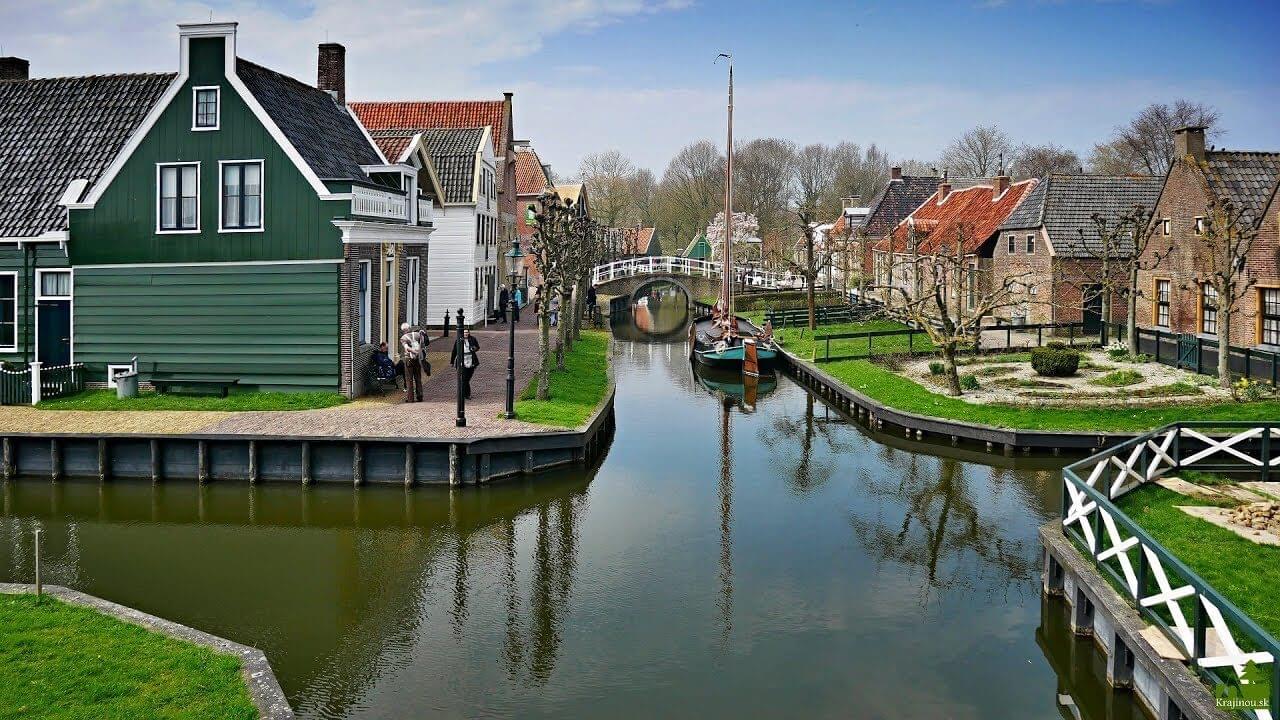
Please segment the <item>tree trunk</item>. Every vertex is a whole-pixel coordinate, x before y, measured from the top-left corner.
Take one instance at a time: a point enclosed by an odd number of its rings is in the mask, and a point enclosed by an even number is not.
[[[1220,386],[1225,389],[1231,389],[1232,381],[1229,364],[1230,354],[1230,347],[1229,343],[1231,319],[1231,304],[1225,300],[1229,297],[1226,292],[1219,292],[1218,322],[1217,326],[1218,348],[1218,376]]]
[[[1130,269],[1128,282],[1129,286],[1127,298],[1126,341],[1130,354],[1136,356],[1139,352],[1136,319],[1138,272],[1137,264],[1133,264]]]
[[[549,400],[550,363],[549,346],[549,312],[545,302],[539,304],[539,310],[537,314],[539,327],[539,364],[537,388],[536,396],[538,400]]]
[[[558,332],[556,354],[556,368],[560,370],[565,369],[566,336],[567,338],[565,311],[568,306],[563,288],[557,289],[557,296],[560,301],[560,317],[557,326]]]
[[[942,343],[942,353],[948,384],[948,395],[953,396],[962,396],[962,391],[960,385],[957,365],[956,364],[956,342],[953,340]]]
[[[808,327],[811,332],[816,331],[816,311],[815,307],[816,303],[814,285],[816,277],[808,280],[806,297],[807,301],[808,319]]]

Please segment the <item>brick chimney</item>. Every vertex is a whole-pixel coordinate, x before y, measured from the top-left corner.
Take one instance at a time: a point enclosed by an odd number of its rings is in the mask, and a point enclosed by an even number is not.
[[[891,176],[890,181],[898,181],[902,180],[902,168],[899,166],[893,166],[890,170]]]
[[[345,105],[345,47],[338,43],[325,42],[318,46],[318,64],[317,87],[330,93],[339,105]]]
[[[1005,192],[1009,189],[1011,182],[1011,178],[1007,175],[995,176],[992,180],[993,190],[993,199],[997,199]]]
[[[1197,162],[1205,162],[1205,126],[1186,126],[1174,130],[1175,157],[1180,160],[1189,156]]]
[[[25,80],[29,79],[29,62],[25,59],[9,56],[11,57],[0,57],[0,81],[15,80]]]
[[[943,181],[939,184],[937,192],[938,197],[936,202],[941,203],[947,198],[951,191],[952,186],[948,179],[944,177]]]

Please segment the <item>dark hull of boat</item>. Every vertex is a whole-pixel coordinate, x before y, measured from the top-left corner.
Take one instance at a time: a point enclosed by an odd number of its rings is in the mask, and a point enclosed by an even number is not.
[[[725,348],[717,350],[717,343],[701,340],[714,326],[714,320],[709,316],[701,316],[694,319],[691,331],[691,358],[702,365],[717,369],[741,371],[743,366],[744,352],[740,342]],[[761,371],[773,369],[778,361],[778,353],[776,349],[765,345],[759,345],[757,351],[757,363]],[[748,321],[738,318],[739,334],[750,336],[757,336],[760,330]]]

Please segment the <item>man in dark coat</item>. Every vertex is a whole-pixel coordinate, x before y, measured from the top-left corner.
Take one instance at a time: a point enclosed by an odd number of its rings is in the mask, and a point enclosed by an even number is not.
[[[455,344],[451,353],[450,363],[459,370],[462,378],[464,398],[470,399],[471,395],[470,381],[478,366],[478,352],[479,344],[477,339],[471,335],[470,328],[463,330],[463,335],[461,339],[462,353],[461,362],[458,357],[459,344]]]
[[[498,299],[497,317],[499,322],[506,323],[507,319],[508,304],[510,299],[510,294],[508,289],[504,283],[500,289]]]

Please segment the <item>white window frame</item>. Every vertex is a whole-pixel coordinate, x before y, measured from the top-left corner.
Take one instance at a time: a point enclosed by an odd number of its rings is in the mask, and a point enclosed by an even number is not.
[[[1162,228],[1162,236],[1171,236],[1171,218],[1162,218],[1161,222]]]
[[[131,371],[133,368],[132,363],[116,364],[108,363],[106,367],[107,388],[112,389],[117,388],[116,375],[118,371]]]
[[[1193,220],[1193,233],[1197,236],[1201,236],[1204,234],[1205,216],[1195,216]]]
[[[398,346],[398,339],[399,335],[397,319],[392,313],[397,300],[396,295],[396,274],[398,270],[396,260],[394,245],[388,245],[386,252],[382,254],[381,272],[382,276],[380,300],[382,312],[382,329],[389,347]],[[392,355],[399,354],[392,350]]]
[[[359,294],[357,313],[357,339],[362,344],[369,344],[373,341],[371,335],[372,331],[371,313],[372,309],[371,295],[372,289],[372,266],[370,260],[364,259],[359,261],[359,267],[357,281],[357,290]],[[362,284],[364,289],[359,289]]]
[[[419,322],[420,282],[420,258],[416,256],[406,256],[408,280],[406,290],[406,322],[413,326],[417,326]]]
[[[179,161],[177,162],[156,162],[155,183],[155,191],[154,195],[156,208],[155,225],[156,234],[166,235],[187,234],[199,234],[201,230],[201,161]],[[193,166],[196,170],[196,202],[195,215],[196,223],[194,229],[162,229],[161,219],[162,215],[162,192],[161,173],[163,168]],[[181,215],[181,195],[179,195],[177,213],[179,219]]]
[[[1027,234],[1026,237],[1025,250],[1026,254],[1035,254],[1035,234]]]
[[[7,275],[13,278],[14,291],[13,302],[13,315],[12,320],[14,331],[14,341],[12,345],[0,346],[0,351],[5,352],[16,352],[18,347],[18,310],[20,301],[19,280],[19,273],[15,271],[0,272],[0,276]]]
[[[220,129],[221,100],[220,86],[194,86],[192,89],[192,116],[191,129],[193,132],[216,131]],[[209,89],[215,92],[215,123],[211,126],[200,126],[197,124],[198,112],[198,99],[200,91],[208,91]]]
[[[265,164],[264,159],[245,159],[241,160],[219,160],[217,181],[218,187],[218,230],[219,234],[228,233],[260,233],[265,232],[266,199]],[[223,177],[224,165],[234,165],[255,164],[259,165],[259,182],[260,186],[259,203],[259,226],[251,228],[230,228],[224,227],[223,190],[224,192]]]
[[[39,358],[39,314],[38,307],[41,300],[62,301],[68,301],[69,314],[70,320],[69,363],[74,364],[75,360],[75,337],[74,284],[74,268],[52,268],[48,269],[36,269],[35,274],[35,286],[34,291],[35,305],[33,309],[34,321],[33,325],[35,350],[34,357]],[[43,284],[42,279],[45,274],[55,274],[58,273],[66,273],[69,277],[70,288],[68,295],[47,295],[43,293]]]

